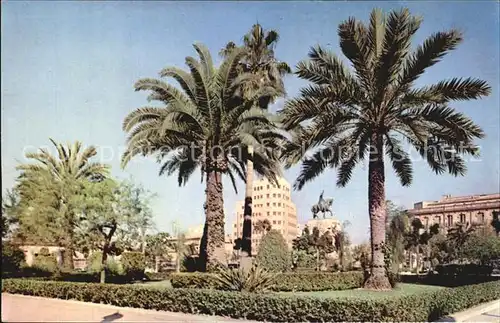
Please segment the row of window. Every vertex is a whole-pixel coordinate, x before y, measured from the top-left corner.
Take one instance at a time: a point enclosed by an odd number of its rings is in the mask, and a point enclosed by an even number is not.
[[[256,186],[258,187],[254,187],[254,191],[260,191],[264,189],[264,186]],[[268,184],[267,187],[267,189],[270,189],[272,186],[272,188],[276,188],[276,185],[272,185]],[[283,190],[288,192],[290,191],[288,187],[284,186],[283,185]],[[278,189],[281,189],[281,185],[279,183],[277,186]]]
[[[283,196],[279,193],[273,193],[272,196],[274,198],[282,198],[282,196],[285,200],[289,200],[289,197],[287,195],[283,194]],[[257,195],[252,198],[256,199],[263,199],[264,197],[264,195]],[[266,194],[266,198],[268,199],[271,198],[271,194]]]
[[[443,222],[444,223],[441,223],[441,216],[435,216],[435,223],[441,224],[444,224],[446,226],[453,226],[454,222],[453,215],[447,215]],[[476,215],[476,219],[475,223],[485,224],[485,217],[484,213],[480,212]],[[465,214],[460,214],[460,219],[459,223],[464,223],[464,225],[467,221],[467,218]],[[425,226],[428,227],[429,225],[429,218],[425,216],[424,220]],[[472,221],[474,220],[470,219],[472,223]]]

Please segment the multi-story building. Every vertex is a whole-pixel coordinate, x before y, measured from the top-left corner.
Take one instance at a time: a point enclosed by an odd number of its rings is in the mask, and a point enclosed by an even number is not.
[[[467,196],[452,197],[451,195],[446,195],[438,201],[424,201],[415,203],[413,209],[408,210],[410,214],[419,218],[424,226],[428,227],[436,223],[442,228],[448,229],[458,223],[475,225],[480,224],[485,224],[489,225],[494,217],[499,215],[500,209],[500,193],[495,194],[487,194]]]
[[[296,208],[295,204],[291,201],[291,188],[289,183],[283,178],[279,178],[277,185],[264,178],[253,182],[252,223],[253,228],[252,233],[252,253],[256,255],[263,233],[255,231],[255,226],[258,221],[267,219],[270,223],[272,228],[282,233],[290,248],[292,247],[292,241],[298,236],[298,224]],[[237,201],[235,209],[235,220],[233,224],[233,239],[242,238],[244,205],[244,201]]]

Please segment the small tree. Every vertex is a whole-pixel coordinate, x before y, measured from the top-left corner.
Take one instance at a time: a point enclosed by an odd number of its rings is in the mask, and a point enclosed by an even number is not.
[[[16,246],[7,241],[2,241],[2,273],[14,273],[20,270],[21,265],[24,261],[25,257],[23,251]]]
[[[285,272],[290,270],[291,266],[290,252],[289,252],[287,244],[281,233],[273,229],[263,235],[256,258],[256,263],[263,268],[271,272]]]
[[[165,256],[169,258],[168,253],[169,248],[173,248],[171,241],[169,239],[171,234],[164,232],[159,233],[146,236],[145,251],[146,262],[146,266],[151,268],[154,267],[156,272],[160,271],[159,270],[159,263],[158,259]]]
[[[121,257],[121,261],[124,273],[131,280],[140,280],[144,277],[145,263],[145,255],[141,252],[124,252]]]
[[[460,249],[460,258],[467,261],[480,264],[485,265],[493,261],[500,259],[500,240],[498,237],[491,235],[487,235],[473,234],[465,243]]]

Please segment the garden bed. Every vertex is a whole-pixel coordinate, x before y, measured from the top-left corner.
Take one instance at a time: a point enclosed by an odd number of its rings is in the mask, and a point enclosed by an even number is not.
[[[128,285],[58,282],[54,282],[20,279],[7,279],[2,282],[2,292],[101,303],[119,306],[198,314],[206,314],[265,321],[432,321],[449,314],[454,313],[485,302],[500,298],[500,285],[499,281],[453,288],[439,288],[409,295],[396,295],[392,297],[373,298],[371,299],[334,297],[315,297],[296,295],[284,295],[276,293],[247,293],[200,289],[148,288],[138,288]]]

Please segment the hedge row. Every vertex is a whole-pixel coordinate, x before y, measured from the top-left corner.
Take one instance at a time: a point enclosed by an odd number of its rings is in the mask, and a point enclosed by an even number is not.
[[[265,321],[307,321],[311,322],[338,321],[432,321],[451,313],[457,312],[478,304],[500,298],[500,282],[492,282],[447,289],[406,296],[370,300],[333,298],[321,298],[278,295],[280,294],[259,294],[198,289],[149,289],[123,285],[35,281],[37,280],[7,279],[2,282],[2,292],[101,303],[129,307],[199,314],[206,314]]]
[[[278,274],[275,279],[274,285],[270,290],[277,291],[313,291],[336,290],[341,290],[352,289],[361,287],[363,280],[363,272],[357,272],[332,273],[310,272],[291,272]],[[179,274],[172,274],[170,277],[171,283],[174,288],[194,288],[217,289],[217,281],[213,274],[197,273],[183,273]]]

